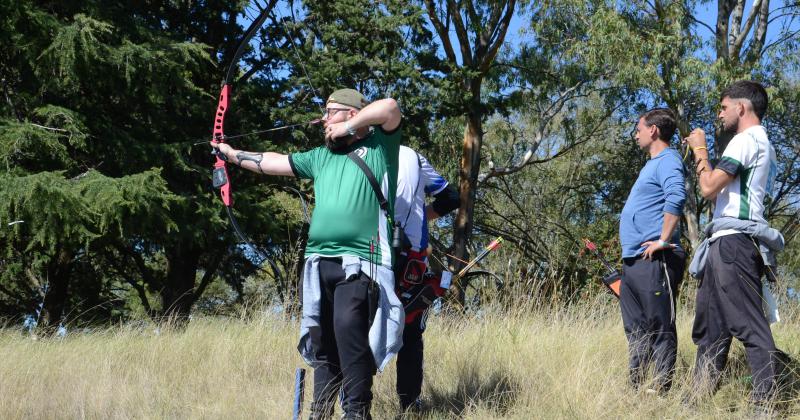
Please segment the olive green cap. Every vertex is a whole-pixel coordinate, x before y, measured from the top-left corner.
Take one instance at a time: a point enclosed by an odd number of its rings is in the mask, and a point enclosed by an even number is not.
[[[360,110],[361,109],[369,104],[369,103],[360,92],[353,89],[339,89],[332,93],[327,99],[326,104],[332,102],[352,107]]]

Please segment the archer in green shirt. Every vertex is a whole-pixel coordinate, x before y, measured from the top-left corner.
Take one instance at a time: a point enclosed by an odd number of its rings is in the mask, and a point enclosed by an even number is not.
[[[293,176],[314,181],[315,204],[310,227],[306,255],[319,254],[325,256],[355,255],[365,259],[370,259],[370,241],[375,240],[377,244],[372,257],[388,268],[392,264],[391,239],[392,230],[387,216],[383,213],[367,179],[361,170],[347,157],[347,153],[354,150],[367,164],[380,184],[392,212],[396,193],[401,114],[396,101],[392,99],[382,99],[361,107],[367,103],[359,93],[351,89],[342,89],[333,93],[326,104],[326,110],[323,116],[326,144],[306,152],[288,155],[270,152],[260,153],[237,150],[225,143],[211,143],[231,162],[251,171],[263,174]]]
[[[300,353],[314,368],[314,400],[311,406],[311,419],[326,419],[331,417],[338,392],[342,390],[342,404],[346,419],[370,419],[373,375],[398,349],[402,333],[402,306],[393,293],[391,238],[397,180],[401,114],[394,99],[382,99],[369,104],[360,93],[351,89],[342,89],[334,92],[328,99],[323,117],[326,145],[305,152],[288,155],[268,152],[256,153],[237,150],[224,143],[210,143],[231,162],[256,173],[292,176],[314,180],[315,204],[310,227],[303,282],[303,316],[301,323]],[[376,179],[383,195],[389,203],[384,213],[366,174],[347,156],[351,151],[361,157]],[[348,276],[344,266],[359,260],[376,261],[379,265],[373,276],[362,271]],[[371,343],[373,329],[381,340],[377,349]],[[377,245],[371,250],[370,243],[373,239]],[[398,318],[389,320],[393,313]]]

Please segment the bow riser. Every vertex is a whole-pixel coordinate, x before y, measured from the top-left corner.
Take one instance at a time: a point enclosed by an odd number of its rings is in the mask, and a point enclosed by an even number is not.
[[[217,152],[213,173],[213,187],[220,189],[220,195],[225,206],[232,207],[232,200],[230,192],[230,184],[228,181],[228,174],[225,160]],[[213,136],[213,140],[219,142],[224,142],[225,138],[224,133],[224,120],[229,101],[230,86],[226,84],[222,89],[219,97],[217,109],[214,122]]]

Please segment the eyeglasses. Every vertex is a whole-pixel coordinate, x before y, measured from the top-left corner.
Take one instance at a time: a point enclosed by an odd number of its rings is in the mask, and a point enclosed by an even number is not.
[[[322,119],[325,120],[331,117],[340,111],[347,111],[350,109],[344,108],[326,108],[322,116]]]

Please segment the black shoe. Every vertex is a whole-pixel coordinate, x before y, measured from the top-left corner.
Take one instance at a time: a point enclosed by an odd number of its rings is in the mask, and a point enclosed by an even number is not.
[[[761,402],[754,402],[750,410],[750,414],[747,418],[759,420],[764,420],[769,419],[778,418],[775,412],[769,403]]]
[[[345,412],[342,416],[342,420],[373,420],[370,414],[371,404],[369,403],[364,404],[360,403],[358,404],[353,404],[345,408]]]
[[[328,420],[332,417],[334,409],[334,403],[320,403],[312,402],[310,409],[309,420]]]
[[[689,411],[694,411],[698,408],[700,400],[699,396],[690,392],[685,394],[681,398],[680,405],[684,410]]]
[[[401,401],[401,412],[406,413],[418,413],[422,411],[423,405],[422,399],[419,397],[411,401]]]
[[[407,413],[408,412],[419,413],[423,411],[423,402],[421,398],[417,398],[410,406],[406,408]]]
[[[346,412],[342,415],[341,419],[344,420],[372,420],[371,414],[369,412],[363,413],[365,412]]]

